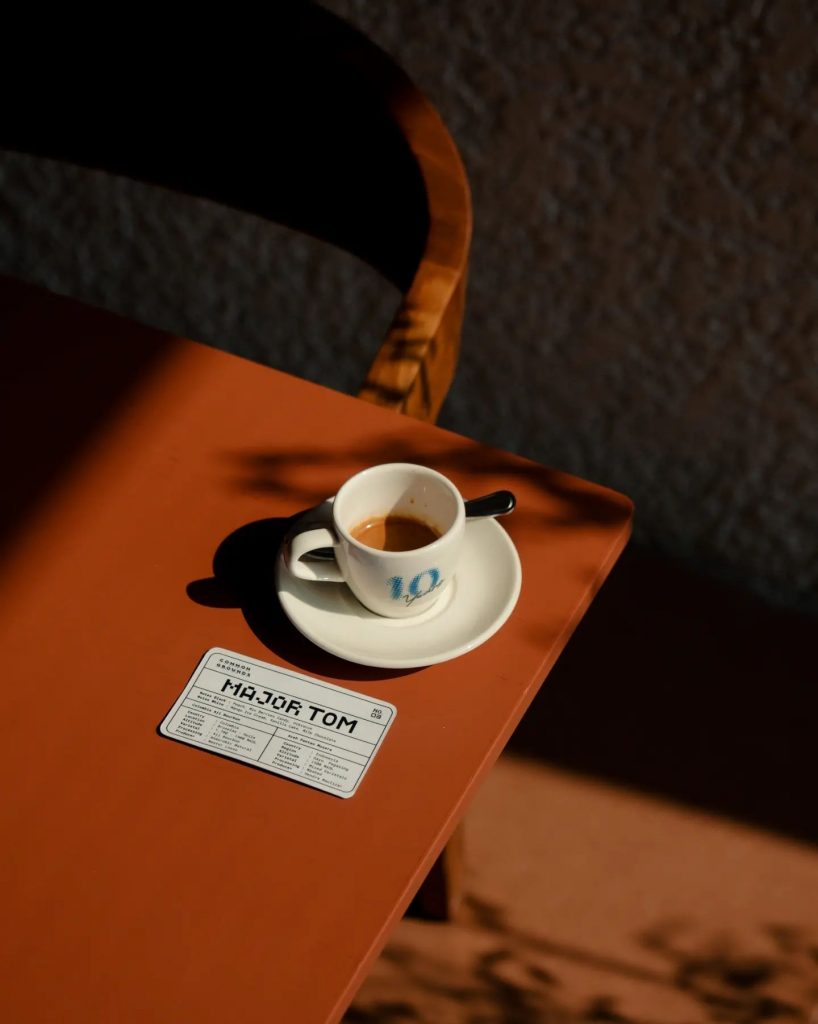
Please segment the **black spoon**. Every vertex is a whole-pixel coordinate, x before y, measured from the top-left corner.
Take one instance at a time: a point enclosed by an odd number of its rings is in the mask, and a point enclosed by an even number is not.
[[[501,490],[477,498],[466,500],[464,504],[466,518],[494,518],[506,515],[514,510],[516,503],[516,497],[511,491]]]

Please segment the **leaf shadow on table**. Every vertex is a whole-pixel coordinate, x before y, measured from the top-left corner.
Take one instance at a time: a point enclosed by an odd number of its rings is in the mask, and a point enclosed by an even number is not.
[[[245,492],[280,497],[300,508],[311,507],[329,496],[324,485],[317,486],[309,480],[309,469],[320,469],[320,480],[327,480],[327,468],[337,467],[335,487],[363,468],[385,462],[420,462],[456,477],[465,498],[477,497],[487,491],[485,480],[501,478],[505,487],[513,490],[515,482],[536,487],[549,498],[549,511],[535,511],[520,503],[506,522],[519,528],[575,528],[580,524],[611,525],[623,522],[628,518],[628,505],[622,497],[567,474],[523,459],[513,458],[501,451],[469,440],[455,438],[440,444],[438,433],[430,434],[428,441],[421,437],[416,441],[397,433],[381,435],[348,447],[343,454],[321,446],[226,452],[224,457],[231,470],[233,485]]]
[[[487,476],[502,477],[506,487],[513,487],[515,479],[524,479],[548,491],[552,499],[549,515],[518,507],[507,522],[511,534],[528,529],[540,530],[545,525],[567,528],[589,523],[623,522],[628,516],[623,505],[609,502],[599,491],[569,476],[520,460],[509,459],[504,453],[461,439],[440,446],[437,431],[431,431],[432,447],[414,443],[401,434],[379,436],[337,453],[324,446],[226,452],[223,456],[231,474],[228,484],[248,493],[274,496],[285,500],[294,516],[260,520],[242,525],[220,543],[213,559],[213,577],[191,581],[186,592],[195,603],[211,607],[240,608],[251,630],[268,649],[304,670],[351,680],[394,679],[418,670],[393,671],[357,666],[323,652],[302,636],[286,618],[276,595],[273,566],[279,546],[297,516],[328,498],[326,483],[317,485],[310,480],[310,468],[322,470],[317,477],[326,482],[328,468],[337,467],[335,487],[360,469],[377,463],[400,461],[429,463],[443,472],[474,478],[474,486],[462,489],[469,498],[485,492]]]
[[[240,609],[249,627],[257,638],[272,652],[303,671],[353,681],[364,681],[399,678],[417,670],[388,670],[356,665],[322,651],[299,633],[286,616],[278,599],[275,583],[275,560],[283,539],[297,517],[264,519],[244,524],[221,541],[214,555],[212,576],[193,581],[186,586],[187,594],[195,603],[212,608]]]

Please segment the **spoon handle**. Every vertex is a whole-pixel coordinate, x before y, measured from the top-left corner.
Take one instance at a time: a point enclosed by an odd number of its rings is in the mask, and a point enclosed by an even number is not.
[[[513,493],[507,490],[500,490],[480,497],[468,500],[464,502],[466,518],[480,518],[504,516],[512,512],[516,504],[516,499]]]

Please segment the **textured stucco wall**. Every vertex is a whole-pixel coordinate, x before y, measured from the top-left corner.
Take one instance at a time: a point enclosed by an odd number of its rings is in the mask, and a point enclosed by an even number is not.
[[[626,491],[638,502],[637,538],[788,604],[818,607],[818,73],[816,6],[808,2],[544,2],[446,2],[333,0],[326,5],[357,24],[398,59],[437,104],[462,151],[473,188],[476,226],[462,360],[442,424]],[[0,162],[0,268],[351,391],[395,308],[393,290],[351,258],[246,216],[136,185],[8,154]]]

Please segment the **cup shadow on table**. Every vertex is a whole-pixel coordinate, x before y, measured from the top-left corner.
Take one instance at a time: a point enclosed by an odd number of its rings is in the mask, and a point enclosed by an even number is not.
[[[263,519],[242,525],[221,541],[213,557],[213,576],[192,581],[186,588],[189,598],[198,604],[211,608],[240,609],[251,631],[271,652],[304,671],[352,681],[369,681],[400,678],[418,670],[390,670],[353,664],[321,650],[299,632],[285,615],[278,598],[275,582],[275,564],[282,541],[300,514],[295,516]]]

